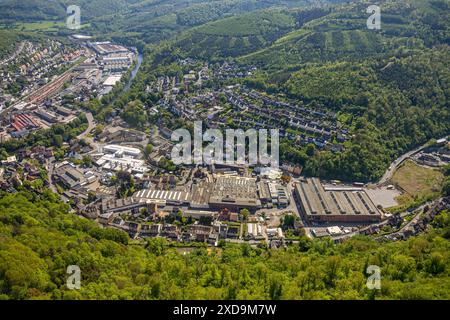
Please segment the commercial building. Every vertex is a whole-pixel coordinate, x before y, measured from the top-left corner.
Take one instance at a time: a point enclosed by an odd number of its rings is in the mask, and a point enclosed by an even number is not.
[[[141,155],[141,151],[139,149],[135,148],[118,145],[107,145],[102,148],[103,152],[116,155],[119,156],[126,155],[124,156],[129,156],[137,158]]]
[[[315,178],[309,178],[304,181],[296,185],[295,192],[296,198],[300,205],[303,214],[309,223],[332,222],[365,223],[377,222],[381,220],[381,215],[379,211],[368,196],[364,190],[350,190],[334,188],[328,191],[324,189],[319,179]]]

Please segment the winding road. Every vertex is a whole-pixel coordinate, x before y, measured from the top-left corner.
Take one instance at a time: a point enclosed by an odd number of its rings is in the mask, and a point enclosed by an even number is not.
[[[85,114],[88,121],[88,127],[84,132],[77,136],[77,140],[78,138],[79,140],[84,138],[94,129],[96,124],[95,123],[94,118],[92,114],[93,113],[88,112]]]
[[[13,54],[9,57],[1,61],[0,60],[0,65],[4,65],[9,63],[11,61],[17,58],[17,57],[23,50],[25,46],[26,42],[21,42],[18,47]]]

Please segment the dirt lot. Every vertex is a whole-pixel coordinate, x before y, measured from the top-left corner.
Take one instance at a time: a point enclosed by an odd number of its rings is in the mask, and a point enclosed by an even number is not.
[[[401,188],[405,193],[397,198],[399,203],[404,203],[408,201],[412,198],[419,198],[431,196],[440,192],[444,176],[439,170],[427,168],[418,165],[412,161],[407,161],[397,170],[392,179],[393,184]]]

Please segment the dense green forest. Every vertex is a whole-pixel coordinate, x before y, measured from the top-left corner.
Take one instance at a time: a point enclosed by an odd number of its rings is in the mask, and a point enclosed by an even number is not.
[[[441,47],[397,58],[367,62],[359,64],[351,63],[329,63],[318,66],[308,66],[292,74],[286,85],[287,91],[291,94],[307,101],[319,101],[334,110],[360,116],[354,123],[355,136],[350,147],[341,154],[335,155],[326,152],[318,153],[316,157],[307,159],[304,164],[309,175],[332,176],[341,179],[348,177],[359,180],[375,180],[381,176],[390,162],[395,158],[411,149],[432,139],[444,136],[450,132],[450,111],[448,107],[448,86],[450,78],[449,69],[445,66],[450,60],[448,47]]]
[[[14,45],[17,41],[18,38],[16,33],[9,32],[2,30],[0,30],[0,58],[12,53],[14,49]]]
[[[161,239],[153,239],[141,244],[130,243],[126,233],[112,229],[101,229],[92,221],[67,213],[68,207],[57,200],[57,196],[46,189],[40,194],[23,189],[16,194],[0,194],[0,298],[5,299],[438,299],[450,299],[449,257],[450,217],[448,212],[442,212],[435,220],[433,228],[423,235],[405,241],[381,244],[369,238],[358,237],[337,245],[330,240],[310,240],[304,237],[299,244],[284,249],[251,248],[248,244],[240,245],[227,244],[217,249],[198,248],[184,255],[169,246]],[[381,267],[381,290],[367,290],[365,270],[369,264]],[[68,290],[66,286],[66,268],[70,265],[78,265],[81,270],[81,290]]]

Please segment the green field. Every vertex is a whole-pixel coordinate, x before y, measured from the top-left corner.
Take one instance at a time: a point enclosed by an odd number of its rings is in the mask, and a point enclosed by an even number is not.
[[[32,32],[53,32],[66,28],[66,24],[65,22],[55,21],[43,21],[39,22],[29,22],[17,23],[14,25],[14,29],[21,31]],[[82,24],[81,26],[82,30],[84,28],[90,27],[90,24]]]

